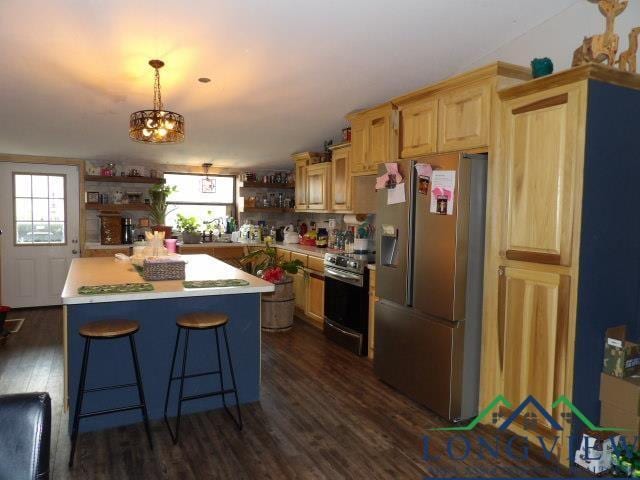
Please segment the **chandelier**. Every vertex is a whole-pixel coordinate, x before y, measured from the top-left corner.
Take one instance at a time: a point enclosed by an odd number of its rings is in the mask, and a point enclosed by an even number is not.
[[[164,110],[162,101],[161,92],[159,69],[164,66],[164,62],[160,60],[150,60],[149,65],[154,68],[155,72],[153,109],[136,111],[130,115],[129,132],[130,138],[136,141],[147,143],[159,144],[176,143],[184,140],[184,117],[177,113]]]

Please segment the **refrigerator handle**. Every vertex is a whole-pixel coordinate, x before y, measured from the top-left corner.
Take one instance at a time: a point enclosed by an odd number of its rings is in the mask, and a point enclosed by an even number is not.
[[[407,270],[406,275],[405,304],[412,307],[413,301],[413,272],[414,266],[413,264],[414,240],[415,206],[414,190],[415,180],[414,170],[415,160],[408,160],[408,172],[406,172],[407,182],[407,193],[406,191],[408,206],[407,210],[408,218],[408,228],[406,233],[408,238],[407,243],[407,251],[406,262]]]

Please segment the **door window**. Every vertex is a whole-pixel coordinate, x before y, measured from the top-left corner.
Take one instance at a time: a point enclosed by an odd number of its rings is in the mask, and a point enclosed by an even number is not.
[[[41,245],[66,244],[66,221],[65,217],[66,207],[65,197],[66,179],[64,175],[57,175],[14,173],[13,178],[14,217],[15,225],[15,245]]]

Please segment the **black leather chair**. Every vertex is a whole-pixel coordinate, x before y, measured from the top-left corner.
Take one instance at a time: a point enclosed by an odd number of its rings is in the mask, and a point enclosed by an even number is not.
[[[51,427],[51,400],[48,393],[26,393],[0,396],[0,479],[22,480],[33,479],[41,480],[49,478],[49,466]]]

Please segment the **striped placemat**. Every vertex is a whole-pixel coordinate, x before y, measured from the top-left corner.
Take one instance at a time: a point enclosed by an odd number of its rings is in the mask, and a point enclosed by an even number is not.
[[[83,295],[101,295],[112,294],[133,293],[154,291],[154,286],[150,283],[125,283],[123,284],[114,284],[90,286],[82,286],[78,288],[78,294]]]
[[[218,280],[211,280],[189,281],[182,281],[184,288],[211,288],[224,287],[245,286],[250,285],[248,281],[240,279],[220,279]]]

